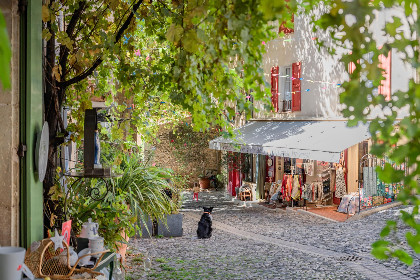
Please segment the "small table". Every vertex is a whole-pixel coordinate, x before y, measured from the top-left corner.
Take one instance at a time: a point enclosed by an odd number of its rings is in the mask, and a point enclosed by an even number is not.
[[[241,191],[240,194],[240,200],[245,201],[247,200],[248,197],[251,202],[252,198],[252,194],[251,190],[247,189],[245,189]]]

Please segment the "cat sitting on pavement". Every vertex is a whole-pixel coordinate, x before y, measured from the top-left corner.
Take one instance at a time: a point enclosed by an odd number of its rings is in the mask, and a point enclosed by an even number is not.
[[[204,211],[198,224],[197,235],[198,238],[201,239],[210,238],[212,235],[212,220],[211,213],[213,209],[213,207],[203,207]]]

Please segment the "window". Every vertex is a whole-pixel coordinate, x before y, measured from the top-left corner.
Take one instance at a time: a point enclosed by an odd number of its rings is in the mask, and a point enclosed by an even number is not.
[[[391,52],[390,50],[387,56],[381,55],[379,55],[379,67],[383,69],[384,71],[382,75],[384,79],[380,81],[382,82],[378,88],[378,93],[384,95],[386,100],[390,100],[391,98],[391,60],[392,60],[391,56]]]
[[[292,81],[291,76],[292,78],[292,71],[291,66],[288,66],[284,68],[284,78],[284,86],[283,93],[280,93],[281,97],[281,101],[280,108],[282,108],[282,111],[286,112],[287,111],[291,111],[292,105]]]
[[[281,76],[282,78],[282,82],[281,86],[277,92],[277,94],[280,98],[279,99],[278,106],[282,112],[296,111],[300,111],[301,109],[301,62],[297,62],[299,63],[294,63],[290,66],[283,67]]]
[[[373,88],[373,82],[367,79],[367,73],[361,73],[361,81],[365,81],[365,86],[368,88],[372,88],[372,94],[377,95],[379,94],[384,95],[386,100],[390,100],[391,96],[391,51],[390,51],[387,56],[383,55],[379,55],[378,59],[380,63],[377,65],[385,71],[382,73],[383,79],[381,83],[378,88]],[[362,59],[357,62],[362,65],[365,63],[369,64],[373,64],[373,52],[368,52],[370,53],[365,54]],[[348,67],[349,67],[349,72],[350,74],[354,71],[355,67],[355,63],[350,63]]]

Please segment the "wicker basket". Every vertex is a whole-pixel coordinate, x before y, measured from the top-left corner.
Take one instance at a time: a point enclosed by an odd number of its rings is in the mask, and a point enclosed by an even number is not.
[[[102,273],[94,271],[106,252],[110,251],[109,250],[87,254],[79,258],[73,267],[70,264],[70,257],[69,248],[66,242],[63,241],[63,245],[68,255],[60,255],[63,249],[54,250],[54,243],[49,239],[44,239],[36,250],[32,251],[28,251],[25,257],[25,263],[32,272],[36,278],[43,278],[48,276],[52,279],[57,279],[66,280],[71,279],[70,277],[81,274],[89,274],[90,278],[82,278],[84,279],[95,280],[97,276],[102,275]],[[88,256],[96,255],[101,254],[93,268],[76,268],[81,259]]]

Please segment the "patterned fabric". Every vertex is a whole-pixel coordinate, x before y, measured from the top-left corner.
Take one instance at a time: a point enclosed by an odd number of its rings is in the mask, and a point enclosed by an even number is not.
[[[291,198],[295,200],[299,200],[300,198],[300,187],[299,176],[297,175],[295,175],[293,180],[293,184],[292,189]]]
[[[366,197],[377,195],[377,175],[374,169],[374,167],[363,167],[363,183],[364,193]]]
[[[336,187],[335,196],[338,198],[342,198],[347,193],[346,189],[346,185],[344,177],[344,173],[343,168],[339,167],[336,171]]]
[[[302,188],[302,199],[309,200],[307,201],[312,201],[312,185],[310,184],[304,184]]]
[[[314,161],[310,161],[306,163],[304,163],[304,167],[306,175],[311,176],[315,175],[314,174]]]
[[[351,214],[355,214],[359,209],[359,196],[352,194],[348,194],[350,195],[344,195],[338,208],[337,211],[338,212]]]

